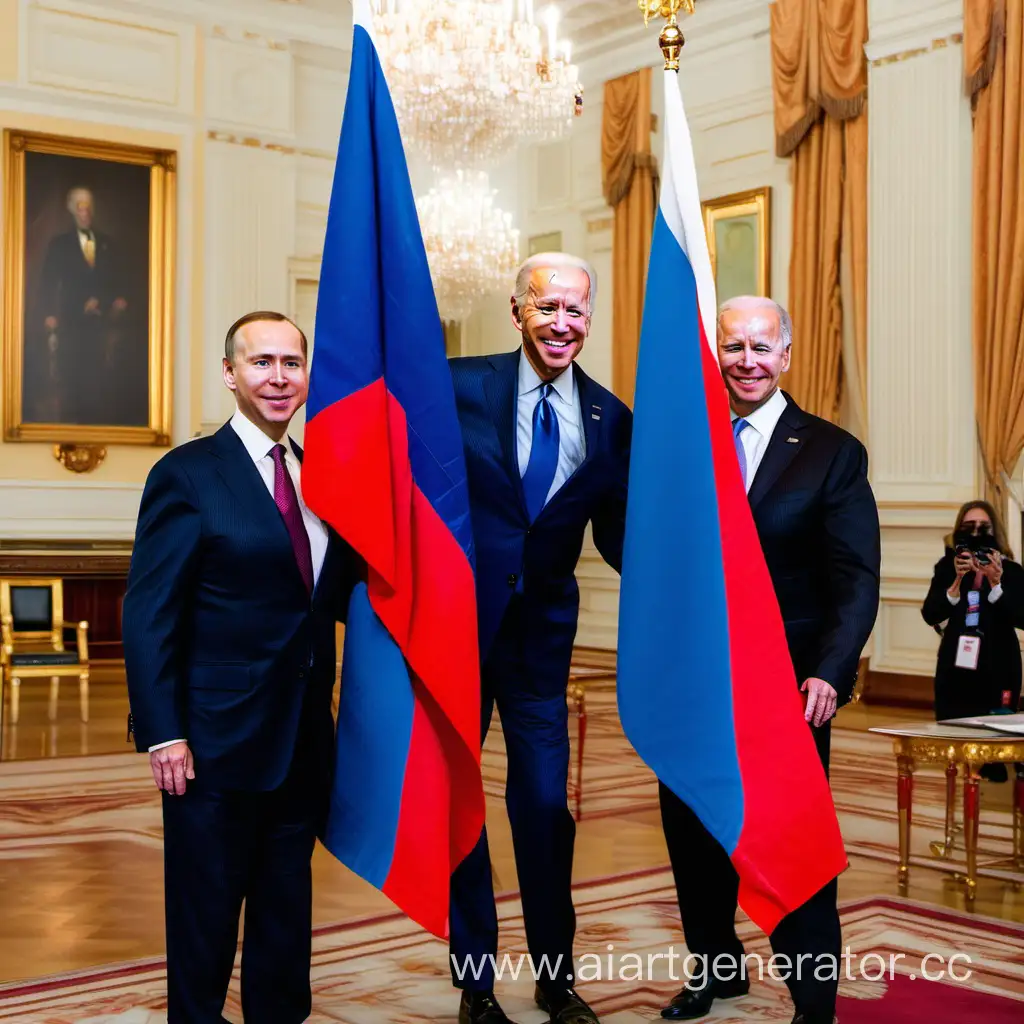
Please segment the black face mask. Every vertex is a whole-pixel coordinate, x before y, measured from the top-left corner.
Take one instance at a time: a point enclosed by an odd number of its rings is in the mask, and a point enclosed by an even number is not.
[[[995,543],[990,524],[985,523],[979,524],[965,524],[954,534],[954,547],[957,555],[972,554],[976,556],[979,564],[986,565],[989,561],[988,554],[995,549]]]

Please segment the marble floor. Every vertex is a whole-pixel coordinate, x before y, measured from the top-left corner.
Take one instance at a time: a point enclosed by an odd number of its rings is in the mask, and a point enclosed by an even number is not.
[[[120,1024],[154,1024],[161,1020],[163,928],[160,803],[144,758],[126,752],[8,760],[0,766],[0,1020],[57,1024],[113,1020]],[[844,990],[843,1023],[913,1021],[1024,1019],[1024,895],[998,876],[983,877],[972,913],[966,913],[961,883],[929,856],[928,841],[942,834],[944,781],[938,772],[921,773],[915,794],[915,864],[904,900],[896,888],[895,768],[888,740],[867,732],[868,725],[920,717],[905,711],[855,705],[840,712],[833,741],[833,791],[851,863],[839,882],[846,941],[857,937],[863,950],[918,957],[926,948],[969,950],[984,967],[980,990],[994,1001],[958,1008],[965,987],[938,983],[907,989],[909,973],[899,972],[884,986],[849,981]],[[587,679],[587,730],[574,873],[580,928],[577,955],[615,947],[641,954],[683,944],[669,878],[654,781],[623,738],[616,715],[613,684],[600,661],[580,668]],[[314,860],[314,911],[317,934],[315,1021],[347,1021],[356,1024],[455,1019],[444,947],[406,922],[389,902],[318,847]],[[485,749],[484,770],[496,887],[502,894],[502,952],[524,950],[510,834],[502,800],[504,761],[499,722]],[[609,1022],[653,1019],[663,998],[674,990],[672,978],[657,977],[641,983],[580,984]],[[992,855],[1005,850],[1009,837],[1010,787],[983,783],[981,846]],[[769,980],[757,993],[714,1015],[720,1021],[789,1020],[784,987]],[[523,1024],[543,1019],[530,1004],[528,984],[508,983],[508,1007]],[[743,918],[753,950],[764,938]],[[229,1003],[227,1016],[238,1021],[237,1003]]]

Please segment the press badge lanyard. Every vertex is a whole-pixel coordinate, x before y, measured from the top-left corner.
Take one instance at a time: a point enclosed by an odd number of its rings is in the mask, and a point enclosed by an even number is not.
[[[956,667],[972,670],[976,670],[980,653],[981,635],[961,635],[959,638],[955,663]],[[973,589],[967,593],[967,613],[965,621],[966,628],[977,630],[979,625],[981,595],[979,590]]]
[[[977,629],[979,624],[980,602],[980,592],[977,590],[970,590],[967,595],[968,609],[965,624],[969,628]]]

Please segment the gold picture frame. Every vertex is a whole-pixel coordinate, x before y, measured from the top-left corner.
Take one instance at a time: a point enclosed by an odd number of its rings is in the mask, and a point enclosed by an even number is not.
[[[3,133],[4,214],[3,425],[5,441],[169,446],[171,442],[176,236],[176,155],[174,151],[9,129]]]
[[[738,295],[747,294],[769,297],[771,287],[771,198],[769,186],[728,195],[702,203],[706,234],[719,304]]]
[[[554,231],[547,233],[529,236],[527,246],[527,258],[541,253],[562,251],[562,231]]]

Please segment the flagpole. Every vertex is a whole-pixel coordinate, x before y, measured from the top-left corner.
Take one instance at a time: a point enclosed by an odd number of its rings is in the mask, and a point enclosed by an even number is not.
[[[659,43],[665,59],[665,71],[679,71],[679,59],[685,40],[677,21],[677,13],[682,10],[691,15],[694,13],[694,0],[638,0],[638,6],[644,16],[645,26],[652,16],[660,16],[666,19],[666,23],[659,37]]]

